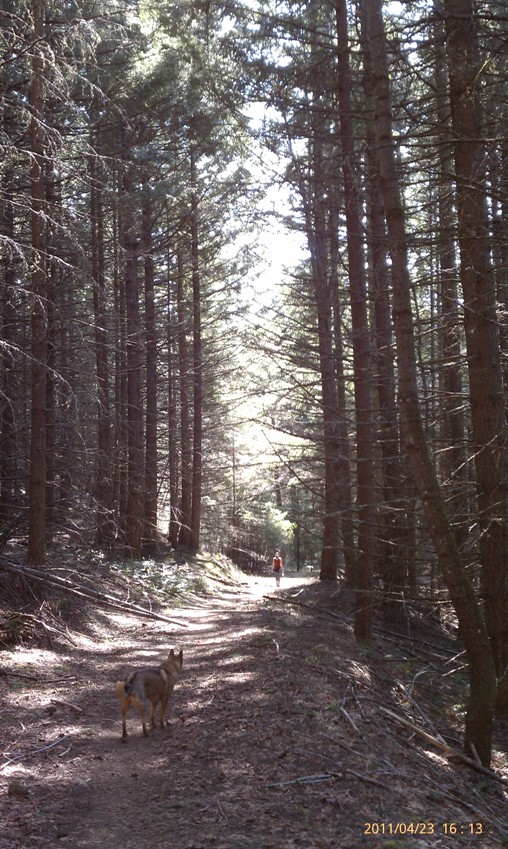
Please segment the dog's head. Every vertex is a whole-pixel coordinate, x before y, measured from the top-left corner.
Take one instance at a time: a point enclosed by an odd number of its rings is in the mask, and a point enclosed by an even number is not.
[[[171,649],[166,662],[170,667],[178,672],[180,672],[183,666],[183,649],[176,656],[174,649]]]

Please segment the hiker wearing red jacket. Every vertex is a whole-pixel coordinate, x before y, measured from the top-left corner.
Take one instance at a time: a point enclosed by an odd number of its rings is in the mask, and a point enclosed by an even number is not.
[[[280,588],[280,582],[281,578],[284,573],[283,563],[280,554],[278,550],[273,558],[273,564],[272,566],[276,581],[276,586]]]

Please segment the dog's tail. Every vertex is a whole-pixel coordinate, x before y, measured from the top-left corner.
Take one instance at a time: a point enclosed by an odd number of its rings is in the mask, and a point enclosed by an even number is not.
[[[136,673],[131,673],[125,681],[117,681],[115,685],[115,693],[120,700],[133,695],[139,700],[144,700],[145,696],[144,692],[144,688]]]
[[[115,692],[116,696],[120,699],[124,699],[127,694],[126,691],[126,682],[124,681],[117,681],[115,685]]]
[[[136,672],[132,672],[124,682],[117,682],[122,685],[121,694],[121,698],[132,696],[139,702],[143,702],[148,703],[146,696],[144,683],[143,680],[143,676]]]

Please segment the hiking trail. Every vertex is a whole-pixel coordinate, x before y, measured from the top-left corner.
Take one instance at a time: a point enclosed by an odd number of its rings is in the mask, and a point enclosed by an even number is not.
[[[373,649],[370,655],[356,644],[347,614],[336,619],[292,605],[268,601],[262,596],[276,593],[272,576],[246,579],[243,585],[222,586],[219,592],[169,611],[175,626],[117,613],[99,611],[87,635],[72,635],[73,642],[56,651],[17,647],[0,655],[0,729],[3,757],[0,773],[0,849],[48,849],[59,845],[76,849],[276,849],[439,849],[446,847],[500,848],[506,813],[506,787],[453,762],[380,712],[381,705],[402,715],[418,697],[418,688],[404,694],[390,671],[390,659]],[[114,694],[114,682],[137,666],[158,664],[171,647],[184,650],[183,669],[169,704],[169,726],[143,739],[139,714],[131,709],[128,715],[129,742],[122,745],[119,703]],[[287,594],[322,601],[322,587],[296,576],[283,579],[281,599]],[[429,664],[428,675],[436,686],[440,673]]]

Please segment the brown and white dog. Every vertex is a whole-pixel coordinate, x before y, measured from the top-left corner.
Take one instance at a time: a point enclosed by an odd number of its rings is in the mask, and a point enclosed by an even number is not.
[[[146,709],[151,702],[151,728],[156,728],[156,718],[157,706],[160,701],[160,727],[164,728],[168,701],[183,665],[183,651],[181,650],[177,656],[172,648],[167,658],[160,666],[141,668],[130,673],[125,681],[116,681],[115,692],[121,702],[122,722],[122,742],[127,742],[126,715],[129,706],[133,705],[140,712],[144,737],[148,736],[146,725]]]

